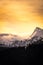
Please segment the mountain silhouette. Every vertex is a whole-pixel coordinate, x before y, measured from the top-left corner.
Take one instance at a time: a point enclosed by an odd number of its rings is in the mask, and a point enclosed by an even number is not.
[[[36,27],[36,28],[32,34],[30,40],[29,38],[22,40],[17,39],[19,38],[19,36],[10,34],[0,34],[0,65],[5,65],[8,64],[6,65],[10,64],[14,65],[12,64],[17,65],[15,64],[20,65],[36,65],[34,64],[39,65],[43,65],[43,29]]]

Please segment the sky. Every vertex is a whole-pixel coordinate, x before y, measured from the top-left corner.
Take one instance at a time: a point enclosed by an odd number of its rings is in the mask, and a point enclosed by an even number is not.
[[[31,35],[36,27],[39,27],[43,29],[43,0],[0,0],[0,33],[7,33],[16,34],[22,36]]]

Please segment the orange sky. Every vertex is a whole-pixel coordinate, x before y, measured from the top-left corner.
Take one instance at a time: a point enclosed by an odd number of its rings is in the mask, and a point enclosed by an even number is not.
[[[40,0],[0,0],[0,33],[9,33],[16,34],[22,36],[29,35],[27,34],[31,35],[35,28],[38,27],[43,28],[43,10],[42,12],[43,8],[43,5],[41,8],[40,5],[43,4],[42,0],[38,1]]]

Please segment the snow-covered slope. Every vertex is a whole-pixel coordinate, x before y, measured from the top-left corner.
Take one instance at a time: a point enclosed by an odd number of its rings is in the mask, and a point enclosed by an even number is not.
[[[35,42],[41,39],[42,37],[43,39],[43,29],[42,29],[38,27],[36,27],[36,28],[30,37],[30,40],[31,38],[32,42]]]
[[[23,46],[27,47],[28,45],[38,41],[41,39],[43,42],[43,29],[36,27],[36,28],[30,37],[30,40],[29,38],[27,39],[22,40],[22,38],[16,35],[8,34],[0,34],[0,44],[2,44],[2,46],[9,47],[20,47],[18,46],[23,47]],[[3,46],[3,44],[4,44],[4,45]]]
[[[16,35],[10,34],[0,34],[0,43],[2,44],[9,45],[10,43],[10,45],[17,40],[18,40],[18,41],[22,39],[22,38]]]
[[[42,37],[43,39],[43,29],[36,27],[36,28],[33,33],[32,32],[31,38],[35,36]]]

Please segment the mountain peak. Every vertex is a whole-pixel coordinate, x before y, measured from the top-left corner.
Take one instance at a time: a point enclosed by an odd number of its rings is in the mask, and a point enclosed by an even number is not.
[[[38,27],[36,27],[36,28],[33,33],[32,32],[31,38],[35,36],[42,37],[43,37],[43,29],[42,29]]]
[[[38,27],[35,27],[37,28],[33,31],[42,31],[43,29],[42,29]]]
[[[42,28],[36,27],[36,29],[40,29]]]

